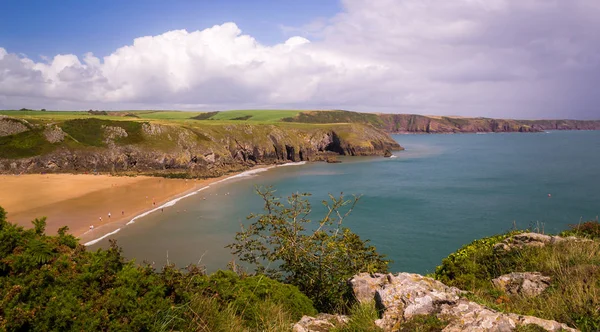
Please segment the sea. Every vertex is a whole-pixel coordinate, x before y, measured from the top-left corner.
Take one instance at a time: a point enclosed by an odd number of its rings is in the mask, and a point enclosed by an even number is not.
[[[234,241],[234,235],[248,222],[247,215],[262,212],[263,202],[255,192],[258,187],[273,186],[277,196],[286,197],[293,193],[309,193],[312,206],[311,218],[318,221],[326,213],[322,201],[328,199],[329,194],[351,198],[355,195],[360,197],[352,213],[344,220],[344,224],[392,260],[390,271],[397,272],[431,273],[444,257],[476,239],[508,231],[514,228],[534,230],[547,233],[557,233],[583,221],[597,219],[600,212],[600,131],[551,131],[539,133],[446,134],[396,135],[392,137],[406,149],[394,153],[393,158],[373,157],[342,157],[340,163],[295,163],[282,167],[251,171],[214,185],[168,205],[163,212],[157,211],[138,218],[118,232],[88,247],[92,250],[109,247],[108,239],[115,239],[127,258],[162,266],[170,262],[182,268],[192,263],[204,265],[209,272],[224,268],[235,258],[225,246]]]

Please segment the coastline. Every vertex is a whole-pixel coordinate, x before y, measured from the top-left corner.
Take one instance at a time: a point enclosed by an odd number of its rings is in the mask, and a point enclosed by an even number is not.
[[[105,225],[100,229],[86,232],[79,237],[81,242],[83,242],[86,247],[97,243],[110,236],[120,232],[122,228],[135,224],[137,220],[162,209],[171,207],[175,205],[180,201],[218,184],[235,179],[250,177],[277,167],[296,166],[307,164],[305,160],[300,162],[294,162],[264,166],[256,166],[247,170],[230,174],[215,178],[204,180],[201,186],[183,192],[157,204],[155,207],[141,211],[132,218],[125,220],[119,220]],[[98,237],[99,230],[109,228],[99,234],[103,234]]]
[[[123,227],[133,224],[146,215],[173,206],[179,201],[219,183],[238,178],[249,177],[272,168],[287,165],[299,165],[305,162],[276,165],[259,165],[246,170],[208,179],[173,179],[145,176],[123,176],[72,174],[48,174],[0,175],[2,186],[0,193],[0,204],[8,213],[8,220],[26,228],[32,228],[31,221],[42,216],[47,216],[46,234],[54,234],[63,226],[69,226],[69,233],[77,237],[87,246],[118,232]]]

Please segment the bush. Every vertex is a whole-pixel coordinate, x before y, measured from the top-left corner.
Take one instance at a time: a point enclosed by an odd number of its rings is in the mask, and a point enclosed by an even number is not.
[[[120,248],[113,242],[108,250],[89,252],[72,236],[67,234],[67,227],[60,229],[57,236],[44,236],[45,218],[36,219],[33,223],[35,228],[26,230],[6,221],[6,212],[0,207],[0,331],[29,330],[39,331],[54,330],[108,330],[127,331],[194,330],[231,331],[276,330],[280,327],[288,326],[304,314],[312,314],[316,312],[309,299],[292,286],[279,283],[264,276],[242,278],[231,272],[218,272],[210,276],[204,275],[200,267],[190,265],[185,272],[171,265],[166,265],[159,273],[150,265],[138,265],[124,260]]]
[[[600,239],[600,224],[597,220],[595,221],[588,221],[580,224],[570,225],[569,224],[570,230],[561,233],[562,236],[576,236],[588,238],[593,239]]]
[[[518,233],[518,231],[497,235],[476,240],[469,244],[462,247],[458,250],[442,260],[442,264],[436,268],[435,272],[433,277],[450,286],[454,286],[462,289],[469,290],[485,287],[491,279],[495,278],[503,274],[503,271],[511,269],[514,255],[518,255],[518,252],[507,253],[504,255],[495,255],[493,248],[494,245],[513,235]]]
[[[346,201],[341,194],[338,198],[330,195],[331,203],[323,201],[329,212],[315,225],[307,229],[311,221],[308,217],[311,207],[307,199],[308,194],[294,194],[287,199],[286,205],[273,195],[274,190],[270,188],[256,190],[265,202],[265,213],[248,216],[253,222],[235,236],[236,242],[228,246],[243,261],[250,263],[256,268],[256,272],[296,286],[311,299],[320,312],[347,311],[352,300],[351,290],[346,281],[359,272],[386,272],[388,262],[383,255],[378,254],[374,247],[346,228],[342,227],[343,220],[351,211],[358,198]]]

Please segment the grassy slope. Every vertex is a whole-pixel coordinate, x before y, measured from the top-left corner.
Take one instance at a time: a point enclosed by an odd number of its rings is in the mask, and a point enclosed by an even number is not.
[[[117,126],[127,130],[128,136],[124,138],[117,138],[114,144],[121,145],[133,144],[141,148],[155,149],[173,152],[177,151],[178,139],[183,134],[193,140],[207,151],[214,151],[222,155],[229,154],[222,142],[234,145],[236,141],[250,143],[256,146],[273,147],[269,136],[274,135],[295,147],[298,152],[302,142],[311,137],[333,129],[344,139],[351,142],[353,146],[362,147],[368,146],[370,137],[374,134],[370,128],[364,128],[360,125],[349,123],[321,123],[279,122],[278,119],[300,114],[299,111],[279,111],[264,110],[260,111],[238,111],[210,113],[163,111],[130,111],[108,112],[109,115],[94,115],[84,112],[5,111],[1,112],[14,118],[19,118],[40,126],[51,124],[59,126],[67,135],[65,141],[51,145],[46,141],[41,127],[24,133],[4,137],[0,137],[0,157],[11,159],[30,157],[51,152],[61,147],[85,149],[103,148],[107,146],[105,140],[103,126]],[[156,124],[166,128],[163,133],[155,136],[143,135],[142,123]],[[253,118],[246,120],[230,120],[251,114]],[[203,114],[208,115],[210,119],[202,120],[193,119]]]
[[[511,312],[559,321],[584,331],[598,331],[600,327],[600,225],[596,222],[583,223],[582,227],[564,234],[590,238],[590,241],[569,241],[543,247],[528,247],[507,252],[495,252],[492,246],[512,234],[504,234],[477,240],[445,258],[435,272],[434,277],[448,285],[472,292],[468,296],[475,301],[500,311]],[[539,272],[552,278],[551,286],[539,296],[530,298],[518,295],[506,294],[493,286],[490,280],[512,272]]]

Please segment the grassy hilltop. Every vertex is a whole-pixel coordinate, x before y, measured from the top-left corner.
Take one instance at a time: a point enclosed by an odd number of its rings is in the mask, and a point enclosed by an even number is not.
[[[256,164],[327,159],[332,155],[383,155],[402,148],[386,133],[370,125],[361,123],[306,123],[281,121],[297,116],[301,111],[272,111],[188,112],[166,111],[122,111],[112,112],[100,111],[78,112],[26,111],[0,111],[0,172],[31,172],[48,171],[53,172],[70,171],[139,172],[207,176],[212,176],[249,167]]]

